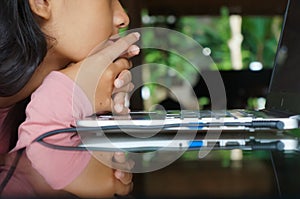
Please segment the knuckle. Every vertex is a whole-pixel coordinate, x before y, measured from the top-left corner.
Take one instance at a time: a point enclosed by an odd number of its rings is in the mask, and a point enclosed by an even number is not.
[[[105,63],[109,63],[114,61],[115,57],[116,57],[113,51],[104,51],[106,52],[102,52],[102,55],[98,57],[98,59],[105,62]]]
[[[128,69],[130,66],[130,64],[128,60],[124,58],[121,58],[117,60],[118,64],[123,67]]]
[[[132,92],[134,90],[135,86],[133,83],[130,83],[130,88],[129,92]]]
[[[127,173],[126,175],[125,173],[126,176],[124,180],[124,184],[128,185],[129,184],[132,182],[132,178],[133,178],[132,174]]]
[[[112,68],[108,68],[105,70],[105,74],[102,76],[109,80],[114,80],[116,75],[115,74],[115,73]]]
[[[128,86],[127,92],[129,92],[133,91],[134,87],[134,84],[133,83],[129,83]]]
[[[128,37],[124,37],[118,40],[119,45],[125,49],[129,47],[131,44],[130,40],[131,40],[130,36]]]
[[[119,96],[118,94],[114,99],[115,100],[113,100],[115,104],[123,104],[125,100],[124,101],[124,96],[126,95],[121,95],[121,92]]]
[[[132,73],[128,70],[124,70],[124,76],[126,76],[126,80],[129,82],[133,81],[132,80]]]

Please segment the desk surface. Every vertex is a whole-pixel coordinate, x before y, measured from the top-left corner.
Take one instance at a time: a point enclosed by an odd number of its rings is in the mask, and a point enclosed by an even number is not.
[[[300,153],[293,153],[264,151],[240,152],[237,151],[233,152],[242,154],[242,158],[234,158],[232,151],[213,151],[202,159],[197,159],[197,152],[187,152],[179,159],[167,167],[160,170],[148,173],[139,174],[135,174],[135,185],[134,196],[143,198],[147,197],[152,198],[198,198],[202,197],[207,198],[228,198],[237,197],[242,198],[246,196],[249,198],[272,198],[282,196],[300,196],[300,192],[298,180],[300,176]]]

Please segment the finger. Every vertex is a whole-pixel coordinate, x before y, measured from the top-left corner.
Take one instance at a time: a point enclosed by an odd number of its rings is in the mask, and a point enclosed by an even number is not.
[[[128,108],[129,107],[128,102],[129,104],[129,94],[126,92],[120,92],[116,93],[113,97],[113,101],[114,105],[119,104],[121,104]]]
[[[88,57],[96,54],[106,48],[114,43],[114,41],[110,39],[107,40],[99,44],[89,53]]]
[[[118,34],[111,36],[110,38],[104,41],[98,45],[93,49],[89,55],[90,56],[95,54],[107,47],[111,45],[117,41],[117,40],[121,39],[121,36]],[[140,49],[139,48],[137,45],[131,45],[133,46],[129,46],[127,50],[126,50],[124,55],[119,55],[122,57],[127,58],[132,57],[138,54],[139,54]],[[129,56],[124,56],[127,55]]]
[[[114,64],[116,68],[117,67],[120,71],[120,69],[126,70],[130,70],[128,69],[132,68],[132,62],[125,58],[118,58],[119,59],[115,60]],[[119,73],[120,74],[122,71],[119,72]]]
[[[128,172],[134,167],[135,163],[134,161],[130,159],[128,160],[120,154],[116,154],[112,152],[93,152],[93,156],[102,163],[111,168],[125,172]]]
[[[114,174],[117,179],[121,181],[124,185],[127,185],[131,183],[132,181],[132,177],[133,177],[132,173],[125,172],[119,171],[121,170],[116,170]]]
[[[98,152],[94,151],[93,154],[94,157],[99,161],[107,166],[111,167],[112,169],[113,161],[114,153],[112,152]]]
[[[136,32],[126,35],[126,36],[121,38],[116,41],[111,45],[107,47],[101,51],[101,55],[108,59],[109,62],[112,62],[126,52],[130,46],[131,46],[140,39],[140,34]]]
[[[120,57],[126,58],[128,59],[133,57],[139,54],[140,53],[140,49],[137,45],[133,44],[134,45],[129,46],[127,50],[122,54],[121,53]],[[95,53],[101,50],[110,45],[122,37],[118,34],[117,34],[112,36],[105,42],[103,42],[103,44],[97,46],[93,52],[95,52]]]
[[[132,77],[131,73],[128,69],[132,66],[130,61],[126,60],[128,59],[123,58],[119,59],[115,62],[110,64],[101,75],[100,78],[100,82],[101,84],[101,80],[104,84],[107,84],[107,82],[111,82],[113,83],[112,87],[120,88],[125,85],[129,83],[132,79]]]
[[[121,92],[128,93],[132,92],[134,88],[134,84],[130,82],[130,83],[120,88],[114,88],[113,93],[114,94]]]
[[[122,163],[119,163],[114,161],[112,164],[112,168],[125,172],[130,172],[133,168],[135,164],[135,162],[133,160],[129,159]]]
[[[137,45],[133,45],[128,48],[127,52],[126,52],[122,55],[120,57],[126,58],[128,59],[133,57],[139,54],[140,53],[140,49]]]
[[[125,107],[125,101],[126,93],[120,92],[118,93],[117,93],[113,96],[113,100],[114,112],[119,113],[121,113]]]
[[[125,102],[126,93],[124,92],[119,92],[115,94],[114,93],[113,100],[115,105],[118,104],[124,104]]]
[[[132,75],[130,71],[128,70],[123,70],[118,76],[114,83],[114,85],[116,88],[120,88],[132,81]],[[114,63],[117,64],[119,63]]]
[[[129,108],[122,104],[116,104],[116,106],[115,104],[112,112],[119,115],[124,115],[129,114],[131,110]]]
[[[133,187],[133,183],[131,182],[130,184],[126,185],[125,185],[120,181],[116,179],[117,183],[116,181],[116,187],[115,194],[121,196],[125,196],[129,194],[131,191],[132,193]]]
[[[113,157],[114,161],[118,163],[122,163],[126,162],[126,154],[123,152],[115,152]]]
[[[118,92],[120,93],[116,93],[113,97],[113,105],[114,103],[113,108],[114,108],[113,112],[119,114],[128,114],[130,112],[129,107],[129,98],[127,93],[123,92]]]
[[[120,165],[124,166],[125,164],[127,171],[128,171],[132,169],[134,165],[134,161],[130,159],[127,159],[126,154],[123,152],[115,152],[113,158],[114,162],[118,164],[116,165]]]

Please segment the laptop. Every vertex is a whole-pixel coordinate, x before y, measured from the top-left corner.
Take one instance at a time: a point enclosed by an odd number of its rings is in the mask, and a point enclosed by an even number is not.
[[[187,110],[178,110],[146,112],[133,112],[126,116],[118,116],[109,114],[103,115],[93,116],[77,121],[78,132],[82,140],[82,146],[94,150],[110,150],[114,151],[118,150],[133,151],[148,151],[160,149],[167,150],[188,150],[209,149],[235,149],[252,150],[259,149],[282,150],[298,150],[299,141],[298,138],[287,132],[293,131],[299,127],[300,111],[300,68],[297,63],[300,63],[300,26],[298,25],[300,18],[300,1],[296,0],[288,0],[281,34],[275,60],[265,109],[260,111],[242,110],[199,111]]]

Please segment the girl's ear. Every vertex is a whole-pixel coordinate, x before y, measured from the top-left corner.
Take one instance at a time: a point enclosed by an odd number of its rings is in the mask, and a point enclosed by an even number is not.
[[[50,18],[51,14],[51,0],[28,0],[31,8],[32,12],[38,16],[46,20]]]

